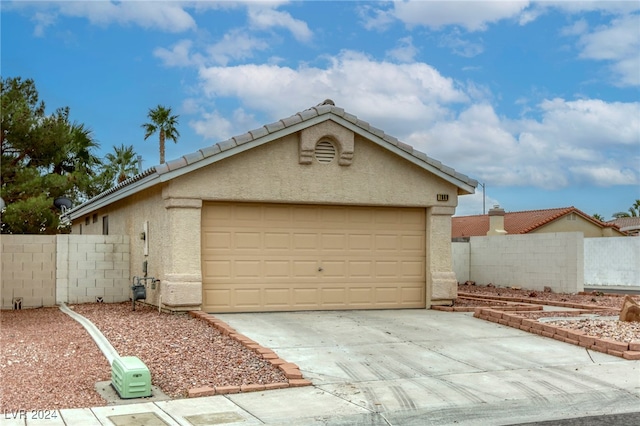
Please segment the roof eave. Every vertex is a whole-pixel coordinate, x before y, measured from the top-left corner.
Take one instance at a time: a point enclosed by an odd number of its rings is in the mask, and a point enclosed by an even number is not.
[[[160,182],[158,174],[152,174],[134,182],[102,197],[92,199],[69,211],[66,214],[72,221],[102,208],[117,201],[121,200],[141,191],[156,185]]]

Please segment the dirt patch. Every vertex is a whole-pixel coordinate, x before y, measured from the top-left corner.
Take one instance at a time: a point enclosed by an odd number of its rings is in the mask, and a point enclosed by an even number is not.
[[[224,335],[204,321],[189,316],[160,313],[155,308],[139,305],[133,313],[130,303],[114,304],[84,304],[71,306],[75,311],[91,320],[107,338],[121,356],[138,356],[150,370],[153,384],[161,388],[163,392],[172,397],[185,397],[189,388],[207,386],[235,386],[287,382],[281,371],[234,339]],[[110,365],[81,325],[56,307],[15,311],[1,311],[0,336],[2,343],[0,351],[1,392],[0,399],[0,410],[77,408],[105,405],[105,401],[94,391],[94,383],[110,379]]]

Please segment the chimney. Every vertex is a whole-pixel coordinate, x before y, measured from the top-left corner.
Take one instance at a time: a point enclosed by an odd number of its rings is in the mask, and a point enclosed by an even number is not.
[[[498,205],[494,205],[493,209],[490,209],[488,213],[489,217],[489,230],[486,235],[488,236],[497,235],[506,235],[507,233],[504,228],[504,219],[505,211]]]

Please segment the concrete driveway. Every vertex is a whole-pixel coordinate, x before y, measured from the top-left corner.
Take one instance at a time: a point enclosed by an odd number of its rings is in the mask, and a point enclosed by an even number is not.
[[[427,310],[395,310],[391,311],[352,311],[240,314],[221,314],[217,316],[245,335],[273,350],[286,360],[298,364],[305,377],[313,381],[313,387],[261,393],[259,398],[254,394],[240,394],[227,396],[231,401],[263,422],[271,424],[289,423],[294,419],[295,424],[380,424],[384,425],[463,424],[512,424],[590,416],[640,412],[640,361],[629,361],[500,325],[479,320],[466,313],[450,313]],[[640,413],[623,416],[633,423],[640,420]]]

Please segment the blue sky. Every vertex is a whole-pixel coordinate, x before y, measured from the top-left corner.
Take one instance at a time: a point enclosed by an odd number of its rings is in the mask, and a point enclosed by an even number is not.
[[[49,110],[69,105],[72,119],[88,125],[101,146],[101,157],[121,144],[133,145],[147,168],[159,163],[156,136],[144,141],[142,128],[148,109],[162,103],[180,116],[178,144],[167,143],[168,160],[291,115],[330,98],[338,106],[446,164],[486,185],[486,207],[499,204],[508,211],[574,206],[589,214],[598,213],[608,220],[614,212],[626,211],[640,195],[640,2],[634,1],[612,2],[411,1],[391,2],[324,1],[304,2],[264,1],[247,2],[177,1],[69,1],[63,2],[1,1],[2,77],[33,78]],[[474,195],[462,197],[456,213],[461,215],[482,213],[483,197],[480,185]]]

